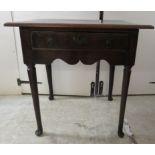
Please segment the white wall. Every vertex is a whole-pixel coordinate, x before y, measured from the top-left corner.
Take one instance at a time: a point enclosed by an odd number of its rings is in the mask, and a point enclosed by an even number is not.
[[[18,73],[17,60],[15,46],[14,38],[13,33],[13,29],[11,28],[5,27],[2,25],[6,22],[11,21],[11,16],[10,12],[4,12],[0,11],[0,95],[15,94],[19,94],[20,92],[20,87],[17,86],[17,82],[16,81],[17,77],[19,77]]]
[[[143,30],[140,30],[138,43],[136,61],[135,65],[132,70],[131,80],[130,84],[129,93],[132,94],[155,94],[155,85],[151,84],[148,83],[151,81],[155,81],[155,30],[147,30],[141,29]],[[142,12],[134,11],[122,11],[124,12],[118,11],[106,11],[104,15],[105,19],[114,20],[124,20],[128,22],[139,24],[147,24],[154,25],[155,27],[155,11],[151,12],[147,12],[143,11]],[[119,92],[118,88],[120,89],[121,87],[117,85],[121,83],[122,75],[122,68],[117,68],[116,77],[118,78],[115,78],[114,91],[117,94]]]

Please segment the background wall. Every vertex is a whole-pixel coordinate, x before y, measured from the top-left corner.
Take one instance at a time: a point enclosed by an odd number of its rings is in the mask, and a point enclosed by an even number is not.
[[[0,10],[0,94],[6,95],[9,94],[18,94],[21,92],[20,87],[17,86],[16,79],[19,75],[17,61],[15,44],[13,30],[13,28],[7,28],[3,26],[4,23],[8,21],[12,21],[11,14],[10,12],[1,12]]]
[[[155,67],[154,69],[155,63],[155,41],[154,43],[155,37],[155,30],[140,30],[137,51],[136,61],[135,65],[132,70],[131,80],[129,89],[129,93],[132,94],[155,94],[155,85],[149,84],[150,81],[155,81]],[[109,11],[105,12],[105,19],[114,20],[124,20],[132,23],[147,24],[151,24],[155,26],[155,12],[147,11],[149,12],[142,11],[144,12],[132,11],[122,11],[124,12],[118,11]],[[121,73],[120,68],[117,68],[118,71],[116,73],[117,78],[115,78],[114,94],[118,92],[118,88],[116,85],[121,82],[122,75],[120,78],[119,74]]]
[[[22,92],[30,92],[29,85],[23,85],[22,87],[18,87],[15,80],[19,77],[23,80],[27,80],[27,75],[26,68],[23,64],[21,48],[19,33],[18,28],[14,29],[12,28],[3,27],[3,24],[8,21],[12,21],[12,16],[14,21],[19,20],[26,20],[39,18],[66,19],[87,19],[98,20],[98,12],[88,11],[90,12],[68,12],[56,12],[50,11],[52,12],[13,12],[11,15],[11,12],[0,12],[0,37],[1,41],[0,46],[0,94],[18,94]],[[129,90],[129,94],[150,94],[155,93],[155,85],[148,84],[151,81],[155,81],[155,73],[154,69],[155,63],[154,59],[155,57],[155,51],[154,53],[155,46],[154,42],[155,38],[155,30],[141,30],[140,32],[138,45],[136,63],[133,69],[133,72],[131,78],[131,84]],[[54,88],[54,92],[58,94],[70,94],[85,95],[89,95],[90,91],[90,83],[95,80],[95,69],[96,65],[86,66],[80,63],[74,66],[69,65],[60,60],[56,60],[53,64],[53,71],[54,73],[53,78]],[[132,23],[149,24],[155,25],[155,12],[115,12],[107,11],[103,13],[105,19],[110,19],[125,20]],[[39,93],[48,93],[47,80],[44,66],[42,65],[37,66],[38,81],[44,82],[39,87]],[[105,82],[103,94],[107,94],[108,90],[109,66],[106,61],[102,61],[101,65],[101,69],[100,80],[103,80]],[[116,72],[114,86],[114,94],[120,94],[121,87],[122,83],[122,67],[116,67]],[[17,45],[17,50],[15,48]]]

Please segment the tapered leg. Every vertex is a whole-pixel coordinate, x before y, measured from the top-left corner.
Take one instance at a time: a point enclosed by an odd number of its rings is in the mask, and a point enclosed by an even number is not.
[[[27,65],[28,69],[27,67],[29,79],[30,80],[30,84],[32,95],[33,102],[35,114],[36,119],[37,123],[37,129],[35,133],[37,136],[38,136],[42,135],[43,131],[41,119],[40,108],[39,101],[38,92],[37,81],[36,72],[35,65],[31,64]]]
[[[113,88],[114,78],[115,66],[110,64],[110,68],[109,77],[109,87],[108,100],[111,101],[113,100],[112,95]]]
[[[124,136],[123,129],[124,116],[125,114],[126,102],[128,93],[128,89],[130,80],[131,70],[131,66],[125,66],[123,76],[123,80],[122,89],[121,98],[120,111],[119,120],[118,131],[118,135],[119,137],[123,137]]]
[[[48,82],[49,88],[49,100],[53,100],[54,99],[53,92],[52,78],[52,71],[51,64],[46,64],[46,69]]]

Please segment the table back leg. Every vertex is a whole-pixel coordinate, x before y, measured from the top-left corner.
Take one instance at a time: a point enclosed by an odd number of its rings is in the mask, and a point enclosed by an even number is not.
[[[109,78],[109,87],[108,100],[111,101],[113,100],[112,95],[113,88],[114,78],[115,66],[110,64]]]
[[[123,129],[124,116],[125,114],[126,102],[128,93],[128,89],[130,80],[131,70],[131,66],[125,66],[123,76],[123,82],[122,87],[121,100],[120,109],[119,120],[118,131],[118,135],[119,137],[123,137],[124,136]]]
[[[54,99],[53,90],[52,77],[52,69],[51,64],[46,64],[46,69],[48,82],[49,88],[49,100],[53,100]]]
[[[39,100],[38,94],[37,79],[35,65],[31,64],[28,64],[27,67],[28,74],[29,78],[30,84],[32,95],[33,102],[35,114],[36,119],[37,123],[37,129],[35,133],[38,136],[42,135],[43,131],[41,119],[40,109]]]

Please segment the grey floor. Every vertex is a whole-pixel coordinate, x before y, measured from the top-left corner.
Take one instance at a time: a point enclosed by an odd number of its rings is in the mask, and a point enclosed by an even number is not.
[[[47,96],[40,96],[40,103],[41,107],[42,119],[44,130],[44,135],[40,137],[36,137],[34,133],[36,126],[35,118],[33,108],[31,96],[0,96],[0,143],[52,143],[56,144],[73,143],[95,143],[93,144],[100,143],[123,143],[121,144],[130,143],[155,143],[155,96],[150,96],[128,97],[124,126],[125,137],[120,139],[117,135],[117,130],[119,111],[120,101],[120,97],[114,97],[114,100],[111,102],[107,101],[107,98],[84,98],[62,97],[58,97],[53,101],[49,101]]]

